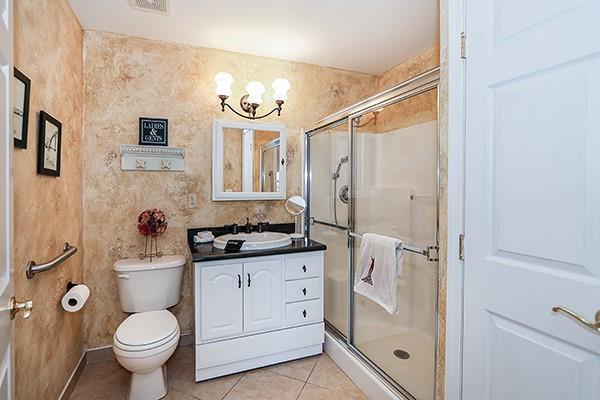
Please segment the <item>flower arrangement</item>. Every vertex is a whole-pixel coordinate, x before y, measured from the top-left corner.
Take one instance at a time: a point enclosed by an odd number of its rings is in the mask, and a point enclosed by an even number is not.
[[[138,222],[137,226],[139,233],[145,237],[145,247],[144,252],[139,254],[140,259],[150,258],[151,262],[153,257],[161,258],[163,254],[162,252],[158,251],[157,238],[166,231],[168,224],[164,213],[161,209],[155,208],[144,210],[138,217]]]
[[[166,220],[166,216],[162,210],[157,208],[154,208],[143,211],[138,217],[138,231],[144,236],[148,236],[157,237],[166,231],[168,225]]]

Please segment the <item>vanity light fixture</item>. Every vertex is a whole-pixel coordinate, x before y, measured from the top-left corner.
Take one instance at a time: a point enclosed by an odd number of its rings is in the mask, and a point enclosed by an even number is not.
[[[232,93],[231,86],[234,82],[232,75],[226,72],[220,72],[215,75],[216,88],[215,92],[221,101],[221,106],[223,113],[226,107],[241,117],[252,120],[264,118],[275,112],[280,116],[284,102],[288,99],[287,93],[291,86],[287,79],[278,78],[273,81],[272,86],[274,91],[273,98],[277,106],[267,113],[261,116],[256,116],[256,111],[263,101],[262,96],[266,91],[265,87],[261,82],[255,81],[250,81],[245,88],[247,93],[240,100],[240,107],[247,115],[240,113],[230,106],[226,101]]]

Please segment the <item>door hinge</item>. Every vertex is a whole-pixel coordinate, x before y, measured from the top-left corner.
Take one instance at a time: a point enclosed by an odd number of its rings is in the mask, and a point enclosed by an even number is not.
[[[459,234],[459,252],[458,254],[459,260],[464,260],[465,258],[465,254],[464,243],[465,235],[463,234]]]
[[[460,47],[461,57],[462,59],[466,59],[467,58],[466,53],[466,34],[465,32],[461,32],[460,37]]]

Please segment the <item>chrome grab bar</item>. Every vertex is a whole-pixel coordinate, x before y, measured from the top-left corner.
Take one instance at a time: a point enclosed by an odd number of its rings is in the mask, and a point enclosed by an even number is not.
[[[41,264],[37,264],[33,261],[31,261],[27,264],[26,271],[26,275],[28,279],[32,279],[35,274],[49,270],[53,269],[61,264],[77,252],[77,247],[73,246],[72,247],[67,241],[64,246],[63,253],[58,256],[50,261]]]
[[[438,246],[429,246],[425,249],[414,247],[409,245],[403,244],[403,250],[425,256],[428,258],[428,261],[439,261],[438,253]],[[347,232],[349,236],[362,239],[362,235],[351,232]]]

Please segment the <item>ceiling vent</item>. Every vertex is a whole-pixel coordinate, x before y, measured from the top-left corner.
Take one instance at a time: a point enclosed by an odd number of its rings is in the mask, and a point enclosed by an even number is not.
[[[169,0],[132,0],[132,7],[137,10],[150,12],[162,15],[169,16]]]

